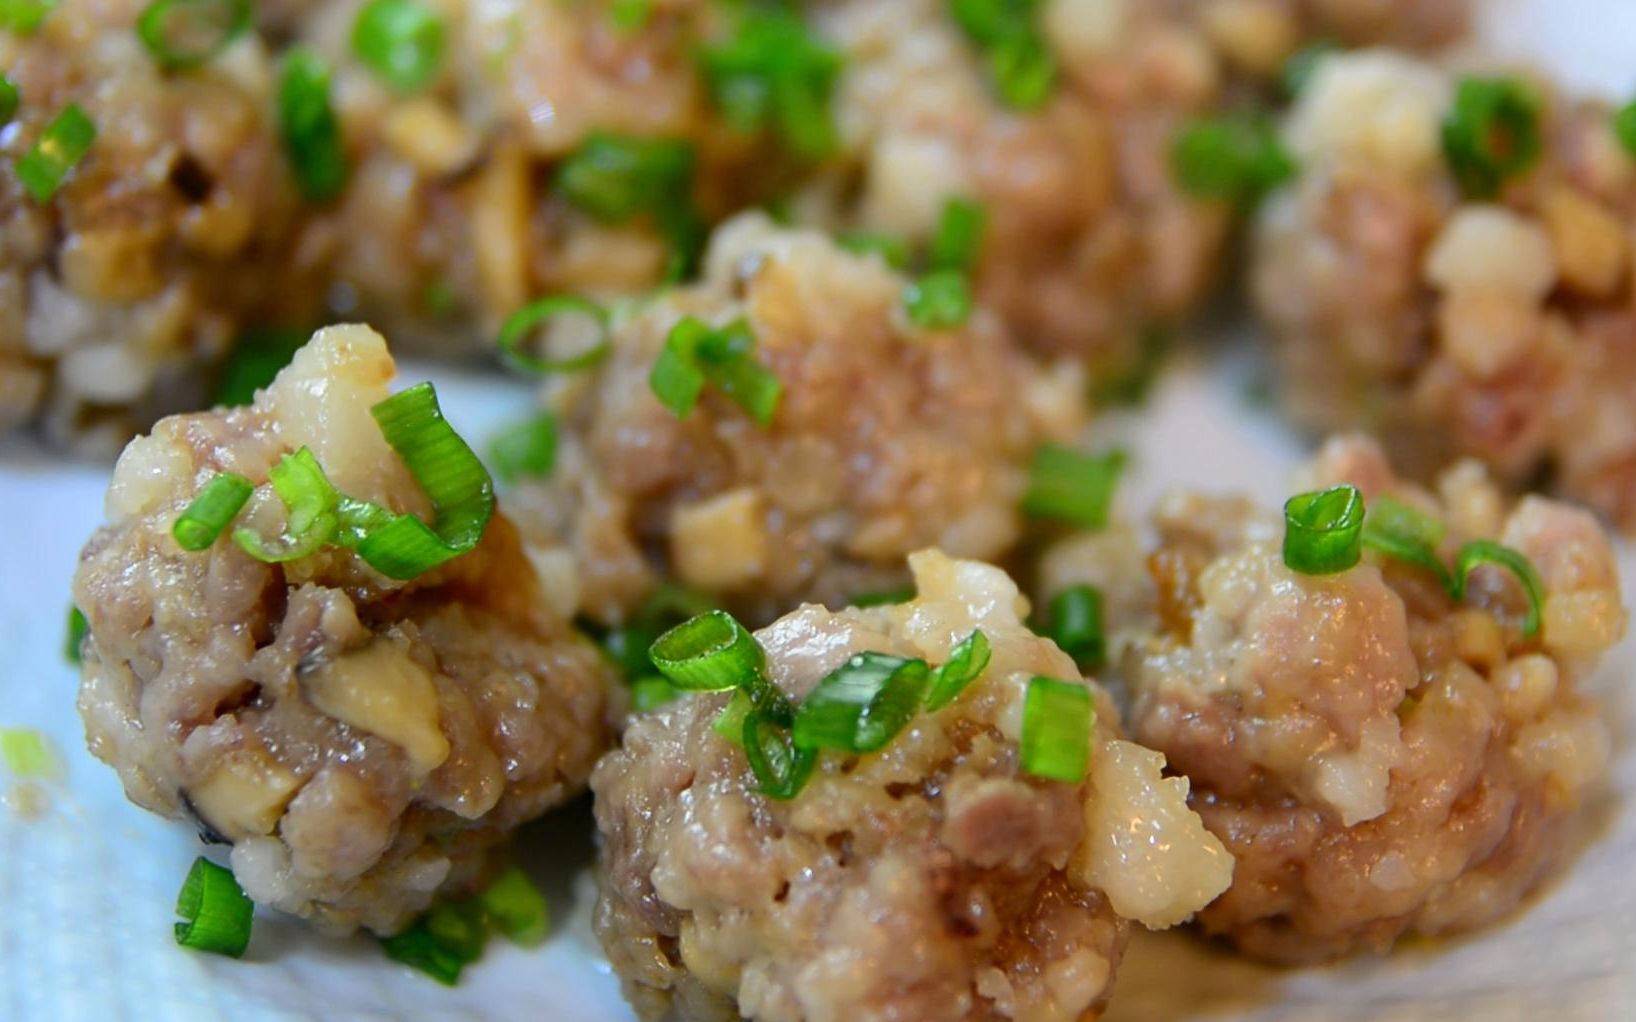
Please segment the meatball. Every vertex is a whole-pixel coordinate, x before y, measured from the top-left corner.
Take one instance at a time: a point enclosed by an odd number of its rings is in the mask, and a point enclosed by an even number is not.
[[[1627,397],[1636,381],[1636,313],[1633,309],[1628,238],[1636,218],[1636,161],[1615,141],[1611,112],[1602,104],[1568,101],[1535,81],[1523,85],[1538,94],[1543,153],[1525,175],[1512,178],[1490,202],[1463,198],[1441,152],[1438,132],[1456,89],[1451,74],[1402,55],[1365,51],[1323,61],[1288,121],[1285,134],[1303,164],[1299,180],[1265,206],[1258,226],[1252,274],[1255,299],[1273,337],[1286,401],[1296,420],[1317,430],[1364,428],[1381,435],[1397,462],[1423,478],[1463,456],[1478,457],[1513,486],[1549,475],[1556,492],[1590,504],[1625,529],[1636,528],[1636,413]]]
[[[581,608],[602,621],[622,621],[664,575],[720,599],[759,625],[806,599],[840,605],[853,595],[901,585],[906,554],[932,544],[964,557],[998,558],[1018,541],[1022,527],[1019,505],[1032,452],[1044,439],[1070,437],[1084,420],[1080,376],[1069,367],[1047,373],[1017,349],[996,319],[979,310],[961,329],[935,330],[912,327],[901,308],[905,280],[874,255],[851,255],[817,232],[780,229],[754,213],[722,226],[710,247],[701,284],[666,293],[613,326],[610,355],[592,380],[570,380],[553,391],[565,434],[555,476],[520,493],[515,504],[534,538],[566,537],[578,567]],[[656,399],[648,380],[670,331],[685,316],[719,326],[742,318],[756,337],[754,357],[783,387],[775,414],[765,428],[714,386],[681,419]]]
[[[1076,1020],[1094,1018],[1109,993],[1130,920],[1161,927],[1180,922],[1228,885],[1230,861],[1185,804],[1186,781],[1163,776],[1163,756],[1121,739],[1111,707],[1099,693],[1088,777],[1078,783],[1040,780],[1020,772],[1018,745],[1025,689],[1033,675],[1079,678],[1071,659],[1022,624],[1026,603],[1002,570],[929,551],[912,556],[918,597],[901,606],[833,612],[806,605],[758,633],[773,683],[798,699],[830,671],[863,650],[943,662],[953,646],[979,627],[992,642],[991,664],[955,702],[917,718],[882,752],[865,757],[823,754],[811,782],[791,801],[762,796],[741,750],[712,729],[725,697],[698,693],[635,721],[592,778],[601,848],[596,929],[632,1003],[644,1018],[793,1020],[982,1019]]]
[[[1309,473],[1311,486],[1353,483],[1369,500],[1389,495],[1446,524],[1445,556],[1466,539],[1493,538],[1526,556],[1543,580],[1542,630],[1531,640],[1510,622],[1523,610],[1520,588],[1501,569],[1478,568],[1461,606],[1424,570],[1368,551],[1360,565],[1331,575],[1296,574],[1282,561],[1282,521],[1240,502],[1180,493],[1162,502],[1154,517],[1159,543],[1148,558],[1156,624],[1125,651],[1120,670],[1130,692],[1129,731],[1192,783],[1191,803],[1236,859],[1233,887],[1197,918],[1203,932],[1226,938],[1251,955],[1288,963],[1324,960],[1363,950],[1384,951],[1406,934],[1436,935],[1484,927],[1509,913],[1550,874],[1563,855],[1578,810],[1603,773],[1611,746],[1606,723],[1574,686],[1623,633],[1626,620],[1610,545],[1592,515],[1534,496],[1509,507],[1475,463],[1466,462],[1442,476],[1435,495],[1397,479],[1372,441],[1343,439],[1330,442]]]
[[[549,612],[510,523],[496,515],[475,550],[407,583],[387,579],[346,549],[328,549],[279,566],[254,559],[225,537],[201,553],[182,550],[171,526],[202,484],[220,470],[262,480],[279,457],[306,445],[343,492],[402,511],[424,513],[427,501],[371,420],[369,407],[385,397],[394,368],[381,337],[364,327],[322,330],[252,407],[168,418],[127,448],[116,469],[107,502],[110,522],[89,541],[74,580],[74,599],[89,621],[79,702],[91,752],[116,769],[131,800],[163,816],[194,821],[209,840],[231,842],[233,871],[251,897],[333,931],[398,929],[443,890],[462,891],[482,881],[490,852],[513,828],[580,791],[607,741],[605,668],[596,650]],[[275,526],[281,511],[257,496],[248,511],[250,523]]]

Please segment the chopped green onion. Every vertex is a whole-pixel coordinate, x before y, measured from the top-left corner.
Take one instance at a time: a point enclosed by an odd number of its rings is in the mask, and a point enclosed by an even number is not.
[[[558,436],[556,420],[548,414],[542,413],[507,427],[491,439],[489,447],[490,460],[496,474],[508,485],[520,480],[544,478],[550,475],[555,465]]]
[[[679,689],[693,691],[713,691],[744,687],[750,677],[764,674],[766,665],[765,654],[758,642],[738,621],[725,611],[712,610],[680,624],[661,635],[650,648],[649,655],[655,667]]]
[[[754,701],[743,688],[735,691],[731,699],[718,715],[712,726],[713,731],[733,744],[742,746],[745,726],[745,719],[754,709]]]
[[[441,933],[434,933],[430,926],[428,913],[418,918],[406,929],[395,935],[381,939],[381,945],[388,958],[422,971],[443,985],[456,986],[465,965],[476,959],[468,956],[468,951],[458,943],[453,944],[446,942],[452,931],[451,920],[445,918]]]
[[[538,946],[546,938],[549,928],[549,910],[545,897],[521,868],[514,865],[499,875],[478,898],[478,905],[499,931],[513,942],[526,947]]]
[[[179,546],[188,551],[201,551],[212,545],[245,505],[254,489],[254,484],[245,477],[232,473],[222,472],[214,476],[191,502],[174,523],[172,533]]]
[[[556,176],[557,186],[569,203],[603,223],[622,224],[645,212],[652,212],[661,204],[685,201],[693,182],[694,154],[692,145],[682,140],[641,138],[595,132],[565,158]]]
[[[699,345],[711,329],[701,321],[690,316],[677,322],[667,335],[666,340],[649,378],[650,388],[661,404],[679,418],[686,418],[696,405],[705,385],[705,377],[697,355]]]
[[[16,161],[14,172],[36,202],[43,204],[51,200],[70,172],[88,153],[98,133],[95,124],[77,103],[70,103],[49,123],[33,146]]]
[[[421,916],[418,922],[423,925],[428,936],[465,965],[480,959],[487,941],[488,935],[483,909],[472,901],[440,903]]]
[[[1632,101],[1619,108],[1613,116],[1613,129],[1616,138],[1627,154],[1636,158],[1636,101]]]
[[[0,73],[0,128],[9,123],[14,116],[20,104],[20,92],[14,83],[4,75]]]
[[[623,32],[629,33],[637,31],[647,24],[653,13],[653,0],[612,0],[610,19],[617,29]]]
[[[453,284],[447,278],[439,278],[428,285],[423,295],[423,303],[427,312],[436,317],[447,318],[456,314],[460,307],[460,300]]]
[[[797,747],[863,753],[878,751],[891,741],[914,717],[929,684],[930,672],[926,661],[864,651],[851,657],[845,664],[826,675],[802,702],[793,723],[792,736]]]
[[[285,506],[287,514],[284,531],[276,544],[270,544],[258,533],[246,526],[235,530],[233,540],[249,555],[265,563],[282,563],[310,556],[327,543],[335,540],[340,529],[340,497],[309,448],[304,447],[284,457],[269,470],[268,477],[274,492]]]
[[[948,200],[945,204],[931,244],[930,265],[936,269],[968,271],[974,266],[980,250],[986,225],[986,213],[981,204],[969,199],[956,198]]]
[[[1172,172],[1180,188],[1189,195],[1204,199],[1253,201],[1294,175],[1296,166],[1272,127],[1262,119],[1221,115],[1195,118],[1182,126],[1173,138],[1170,154]]]
[[[1303,46],[1290,55],[1285,61],[1280,76],[1282,88],[1287,96],[1292,97],[1298,95],[1312,78],[1322,61],[1340,51],[1340,47],[1334,40],[1318,39]]]
[[[649,656],[650,647],[659,636],[676,625],[715,608],[709,598],[669,582],[662,584],[648,596],[632,618],[621,626],[607,630],[601,639],[604,649],[627,679],[641,679],[658,671]]]
[[[910,321],[918,327],[933,330],[953,329],[962,326],[969,317],[974,305],[965,273],[955,270],[935,270],[906,285],[903,292],[903,302]]]
[[[791,800],[804,788],[814,769],[817,757],[816,750],[797,746],[788,731],[758,711],[753,711],[744,716],[742,742],[746,757],[762,793],[776,800]]]
[[[432,9],[418,0],[369,0],[360,11],[355,22],[352,43],[357,56],[369,66],[395,91],[402,94],[418,91],[434,79],[442,62],[445,45],[444,20]]]
[[[1091,733],[1096,717],[1090,689],[1085,685],[1036,676],[1029,683],[1025,697],[1021,738],[1021,767],[1027,773],[1053,780],[1075,783],[1083,779],[1089,764]]]
[[[330,69],[322,57],[309,47],[296,47],[285,58],[277,100],[281,138],[299,189],[308,200],[322,202],[336,197],[346,185],[348,170],[339,124],[330,102]]]
[[[0,0],[0,26],[18,35],[29,35],[36,31],[45,18],[56,8],[60,0]]]
[[[1116,364],[1117,372],[1107,374],[1095,384],[1092,393],[1093,404],[1100,407],[1121,407],[1138,406],[1146,400],[1163,367],[1171,344],[1167,333],[1155,327],[1147,327],[1140,330],[1133,357]]]
[[[1085,454],[1055,443],[1046,443],[1037,450],[1031,464],[1028,488],[1022,502],[1023,510],[1032,516],[1058,520],[1089,529],[1102,529],[1107,523],[1118,478],[1127,461],[1127,454],[1116,450],[1100,456]]]
[[[366,562],[389,578],[408,580],[476,547],[492,517],[495,504],[492,481],[480,460],[442,415],[432,383],[423,383],[405,390],[373,406],[371,412],[389,445],[395,450],[432,503],[436,519],[431,527],[413,514],[402,514],[364,535],[357,551]]]
[[[263,327],[248,330],[238,338],[224,367],[216,396],[216,404],[230,407],[252,404],[256,391],[270,385],[279,372],[290,363],[295,353],[306,341],[309,333],[293,328]]]
[[[1324,490],[1300,494],[1289,499],[1284,506],[1285,528],[1282,557],[1289,568],[1300,573],[1318,575],[1344,571],[1359,563],[1361,555],[1364,508],[1361,495],[1355,486],[1341,485]]]
[[[502,325],[497,343],[505,360],[513,366],[533,373],[574,372],[594,367],[604,359],[611,349],[609,334],[609,314],[604,307],[588,299],[574,295],[558,295],[540,299],[511,314]],[[544,321],[563,315],[588,317],[594,321],[598,331],[598,343],[580,353],[566,358],[551,360],[541,359],[522,350],[521,342]]]
[[[1048,98],[1057,76],[1056,63],[1037,25],[1040,0],[950,0],[951,14],[971,42],[982,50],[997,93],[1007,105],[1021,109],[1035,109]]]
[[[1074,585],[1056,594],[1050,602],[1048,623],[1045,633],[1057,646],[1070,655],[1081,668],[1092,668],[1102,665],[1106,658],[1106,645],[1103,623],[1103,606],[1102,595],[1096,588],[1089,585]]]
[[[974,630],[966,639],[952,649],[947,660],[933,671],[925,700],[925,710],[933,713],[954,701],[988,666],[992,652],[990,642],[981,630]]]
[[[36,730],[24,728],[0,728],[0,757],[14,776],[25,779],[36,778],[41,779],[53,777],[58,773],[60,764],[43,734]]]
[[[916,592],[914,585],[907,585],[898,588],[862,593],[852,597],[847,601],[849,606],[860,608],[867,608],[903,604],[915,598]]]
[[[876,231],[849,231],[838,236],[837,242],[843,249],[859,255],[878,254],[889,267],[901,271],[907,268],[911,258],[910,245],[902,236]]]
[[[633,706],[638,713],[646,713],[675,700],[680,696],[680,691],[664,677],[653,675],[640,678],[634,681],[631,686]]]
[[[81,663],[83,641],[89,629],[87,619],[77,606],[71,605],[67,616],[65,646],[64,650],[66,658],[71,664],[77,665]]]
[[[251,27],[253,12],[250,0],[154,0],[143,12],[137,22],[138,35],[157,63],[165,69],[184,69],[198,66],[210,60]]]
[[[1467,77],[1459,81],[1452,109],[1443,122],[1441,138],[1444,157],[1458,185],[1467,197],[1483,199],[1495,197],[1504,181],[1525,171],[1537,160],[1542,150],[1539,101],[1522,82],[1509,78]]]
[[[797,14],[778,10],[749,11],[741,17],[731,38],[705,47],[700,56],[706,82],[714,102],[728,124],[743,133],[771,130],[788,152],[803,160],[820,160],[835,150],[838,140],[831,113],[831,95],[841,67],[841,57],[817,39]]]
[[[690,315],[675,323],[649,376],[650,388],[661,403],[679,418],[685,418],[693,410],[707,381],[712,382],[762,426],[769,426],[782,397],[782,383],[755,359],[755,337],[748,324],[742,318],[716,330]]]
[[[178,897],[176,913],[183,921],[175,924],[175,939],[182,947],[240,958],[246,949],[250,938],[254,906],[239,886],[230,870],[200,857],[193,863]]]
[[[1381,497],[1374,500],[1367,509],[1362,532],[1362,544],[1394,559],[1422,568],[1435,576],[1445,589],[1453,591],[1453,579],[1436,552],[1447,530],[1442,522],[1392,497]]]
[[[1528,603],[1521,629],[1523,639],[1531,639],[1538,635],[1541,626],[1544,597],[1544,583],[1528,559],[1520,552],[1492,541],[1473,540],[1465,543],[1456,554],[1453,596],[1458,601],[1464,601],[1468,589],[1470,574],[1479,566],[1489,564],[1504,568],[1512,573],[1520,583]]]

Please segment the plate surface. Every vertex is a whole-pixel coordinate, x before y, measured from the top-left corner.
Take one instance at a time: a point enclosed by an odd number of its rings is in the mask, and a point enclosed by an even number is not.
[[[0,1019],[100,1022],[125,1019],[254,1022],[278,1020],[549,1020],[553,1022],[627,1022],[631,1018],[589,932],[588,815],[582,804],[537,824],[525,837],[555,914],[555,932],[545,947],[527,953],[498,941],[452,992],[384,959],[371,941],[319,939],[290,920],[262,913],[244,963],[180,951],[169,937],[175,892],[198,847],[190,834],[127,804],[112,773],[86,754],[73,703],[76,679],[61,655],[68,582],[79,547],[100,520],[105,470],[58,466],[11,449],[0,460],[0,726],[37,728],[50,736],[66,769],[43,816],[30,820],[0,804]],[[1285,972],[1241,962],[1178,934],[1140,935],[1126,957],[1110,1022],[1261,1020],[1598,1020],[1636,1018],[1636,878],[1636,813],[1620,793],[1636,789],[1635,641],[1626,639],[1593,681],[1615,730],[1617,752],[1608,797],[1593,809],[1577,862],[1518,918],[1481,936],[1319,970]],[[1244,397],[1256,368],[1238,355],[1173,364],[1149,408],[1101,429],[1099,443],[1125,442],[1136,456],[1120,502],[1134,513],[1174,485],[1243,490],[1271,503],[1284,495],[1284,480],[1308,447]],[[1580,87],[1624,96],[1636,79],[1636,3],[1625,0],[1488,0],[1483,35],[1504,52],[1534,55]],[[409,366],[403,377],[437,379],[447,412],[466,436],[481,437],[527,405],[527,392],[513,384]],[[1628,602],[1635,603],[1636,553],[1621,548]]]

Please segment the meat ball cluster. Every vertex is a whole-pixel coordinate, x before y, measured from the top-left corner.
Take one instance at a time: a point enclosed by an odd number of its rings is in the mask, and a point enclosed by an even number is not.
[[[834,611],[805,606],[757,633],[773,684],[797,701],[830,671],[864,650],[943,662],[952,648],[979,627],[993,644],[990,665],[953,704],[917,717],[878,755],[823,755],[811,782],[791,801],[763,796],[741,750],[712,729],[725,697],[695,694],[635,721],[593,777],[597,822],[604,841],[596,929],[632,1003],[644,1018],[794,1020],[975,1019],[1077,1020],[1095,1017],[1110,990],[1130,919],[1154,927],[1179,923],[1228,885],[1231,861],[1186,806],[1186,781],[1163,775],[1163,756],[1121,739],[1111,705],[1099,693],[1088,775],[1079,783],[1039,780],[1020,771],[1018,746],[1025,689],[1035,674],[1078,680],[1072,660],[1022,623],[1026,602],[1002,570],[928,551],[912,557],[918,596],[902,606]]]
[[[1512,485],[1549,475],[1557,492],[1589,504],[1625,528],[1636,527],[1636,415],[1628,398],[1636,371],[1630,352],[1636,331],[1629,240],[1636,209],[1636,160],[1615,138],[1611,111],[1600,103],[1567,101],[1538,80],[1516,80],[1535,97],[1542,152],[1487,201],[1462,196],[1439,143],[1441,126],[1454,101],[1458,79],[1447,71],[1400,54],[1362,52],[1324,60],[1290,117],[1284,133],[1303,166],[1299,181],[1265,206],[1258,227],[1253,269],[1255,300],[1273,335],[1288,406],[1297,420],[1316,429],[1365,428],[1380,435],[1401,464],[1422,477],[1464,455],[1480,458]]]
[[[336,327],[320,333],[251,408],[170,418],[130,445],[118,464],[108,498],[109,523],[87,544],[74,582],[74,598],[89,622],[79,703],[92,753],[116,769],[131,800],[163,816],[194,821],[209,839],[232,843],[232,870],[252,898],[341,933],[360,925],[383,934],[396,930],[440,894],[466,892],[484,880],[490,851],[516,826],[580,791],[606,741],[606,671],[596,650],[548,611],[510,523],[496,516],[475,550],[407,583],[386,579],[346,549],[329,549],[280,565],[255,560],[225,536],[204,552],[185,552],[172,537],[172,525],[205,481],[225,470],[259,481],[283,455],[308,446],[340,490],[398,511],[425,513],[427,500],[377,429],[368,409],[385,397],[394,368],[380,337],[364,327]],[[250,524],[277,533],[278,501],[258,494],[247,513]]]
[[[843,606],[852,596],[902,585],[906,554],[933,545],[959,556],[992,559],[1005,555],[1022,536],[1021,501],[1031,454],[1043,440],[1070,438],[1084,421],[1082,379],[1070,366],[1047,372],[1017,349],[997,319],[979,310],[959,329],[915,328],[903,311],[904,279],[875,256],[848,253],[818,232],[782,229],[753,213],[725,224],[711,244],[701,284],[668,292],[613,326],[611,353],[594,377],[560,383],[551,400],[561,413],[563,444],[552,479],[519,492],[512,505],[547,553],[555,536],[568,536],[582,610],[603,621],[621,621],[664,576],[723,600],[747,619],[762,624],[805,599]],[[755,357],[783,389],[772,421],[763,426],[717,387],[707,387],[697,407],[681,418],[657,399],[648,382],[671,329],[686,316],[718,327],[743,319],[755,336]]]
[[[1429,492],[1398,480],[1373,442],[1344,438],[1328,444],[1306,481],[1317,488],[1350,482],[1369,500],[1390,495],[1445,524],[1444,556],[1467,539],[1496,539],[1527,557],[1543,581],[1542,630],[1529,640],[1515,624],[1524,608],[1519,588],[1500,568],[1478,568],[1461,606],[1424,570],[1367,550],[1360,565],[1332,575],[1299,574],[1286,566],[1281,553],[1282,522],[1241,502],[1180,493],[1163,501],[1153,517],[1159,543],[1148,555],[1146,638],[1128,643],[1120,668],[1130,699],[1129,729],[1134,739],[1161,752],[1192,785],[1191,803],[1236,859],[1233,887],[1199,915],[1199,927],[1259,957],[1288,962],[1324,960],[1361,950],[1385,951],[1403,935],[1452,933],[1486,925],[1512,911],[1560,863],[1578,811],[1604,772],[1611,744],[1605,721],[1575,686],[1624,632],[1626,618],[1610,545],[1592,515],[1536,496],[1510,506],[1474,462],[1454,467]]]

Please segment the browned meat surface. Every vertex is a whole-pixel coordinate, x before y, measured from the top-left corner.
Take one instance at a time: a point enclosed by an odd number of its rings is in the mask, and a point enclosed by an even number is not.
[[[342,491],[400,510],[425,512],[425,499],[380,434],[367,410],[385,396],[394,368],[380,337],[364,327],[337,327],[321,332],[252,408],[166,419],[122,455],[108,497],[109,523],[87,544],[73,592],[89,622],[79,703],[92,752],[117,770],[131,800],[157,813],[190,821],[232,845],[232,869],[251,897],[332,930],[394,931],[444,890],[460,892],[482,881],[488,853],[516,826],[580,791],[607,740],[604,668],[595,650],[549,613],[510,523],[497,515],[476,550],[408,583],[389,581],[346,550],[326,550],[282,566],[255,561],[225,536],[206,552],[186,553],[172,539],[171,525],[202,484],[220,470],[260,479],[281,456],[306,444]],[[269,499],[247,513],[273,533],[282,512]]]
[[[1020,773],[1017,748],[1025,686],[1034,674],[1078,678],[1071,660],[1019,620],[1026,604],[1001,570],[924,551],[913,558],[919,597],[904,606],[834,612],[807,606],[758,633],[775,685],[798,698],[855,652],[876,651],[940,661],[977,626],[992,640],[993,660],[954,704],[916,719],[884,751],[865,757],[824,754],[811,783],[793,800],[779,803],[760,795],[742,752],[711,729],[724,698],[694,695],[637,720],[592,779],[602,848],[597,930],[629,998],[643,1018],[840,1022],[882,1022],[889,1019],[1078,1020],[1095,1018],[1111,989],[1129,918],[1159,927],[1178,923],[1228,884],[1229,861],[1185,806],[1186,782],[1162,778],[1163,757],[1121,739],[1105,699],[1084,783],[1045,782]]]

